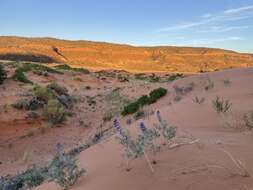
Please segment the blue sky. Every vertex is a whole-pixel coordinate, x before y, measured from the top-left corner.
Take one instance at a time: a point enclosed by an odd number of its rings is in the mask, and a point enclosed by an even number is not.
[[[84,40],[103,41],[136,45],[152,46],[157,45],[196,46],[215,47],[253,53],[253,0],[48,0],[0,0],[0,35],[8,35],[50,37],[77,40],[83,39]]]

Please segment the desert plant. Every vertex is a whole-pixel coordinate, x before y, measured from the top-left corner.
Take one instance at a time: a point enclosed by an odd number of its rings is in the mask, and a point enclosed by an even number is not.
[[[149,99],[148,104],[152,104],[154,103],[159,99],[167,94],[167,89],[161,88],[157,88],[159,89],[155,89],[149,93]]]
[[[144,117],[145,116],[145,112],[142,110],[138,111],[134,114],[134,119],[137,120],[138,120]]]
[[[205,99],[206,98],[202,97],[201,98],[197,96],[196,95],[193,99],[193,103],[194,101],[195,103],[200,104],[204,103]]]
[[[226,80],[223,80],[224,85],[226,86],[230,86],[231,85],[231,81],[228,79],[224,79]]]
[[[46,105],[44,107],[43,115],[50,123],[55,124],[59,124],[65,121],[66,119],[67,113],[63,106],[55,99],[50,99]]]
[[[169,141],[176,136],[176,129],[177,128],[168,126],[168,123],[164,120],[163,120],[161,116],[160,111],[157,111],[156,114],[157,118],[159,122],[159,125],[155,125],[155,127],[159,130],[165,141],[165,144]]]
[[[253,111],[251,111],[245,114],[243,119],[245,123],[245,124],[249,129],[253,129]]]
[[[31,82],[26,76],[21,68],[19,68],[15,70],[15,74],[13,75],[13,79],[19,81],[23,83],[27,83],[32,84],[32,80]]]
[[[139,102],[133,102],[129,104],[123,108],[122,115],[125,116],[131,114],[132,114],[138,111],[140,106],[138,103]]]
[[[183,74],[182,74],[176,73],[178,74],[174,74],[168,77],[167,80],[169,82],[173,81],[179,78],[183,77]]]
[[[139,108],[145,105],[153,104],[154,103],[159,99],[167,94],[167,89],[162,88],[158,88],[156,89],[155,89],[149,93],[149,96],[145,95],[144,95],[135,101],[127,105],[123,108],[123,110],[121,114],[124,116],[135,113],[136,112],[140,109]]]
[[[43,101],[47,103],[49,100],[54,98],[55,97],[51,89],[47,88],[48,87],[38,86],[38,85],[33,88],[33,92],[34,96]]]
[[[91,72],[89,70],[82,68],[75,68],[69,66],[69,65],[63,64],[65,65],[59,65],[54,67],[57,69],[63,70],[70,71],[80,72],[85,74],[89,74]]]
[[[3,66],[1,64],[0,67],[0,85],[4,83],[3,82],[7,77],[7,72],[5,71]]]
[[[55,82],[52,83],[48,85],[47,84],[47,88],[48,88],[54,91],[59,95],[68,95],[68,89],[65,87],[60,85]]]
[[[147,162],[150,168],[151,172],[154,172],[154,170],[148,157],[145,151],[145,147],[147,144],[147,142],[144,136],[140,135],[139,134],[138,139],[133,139],[128,131],[120,127],[118,120],[114,120],[113,125],[113,126],[117,133],[116,139],[118,140],[121,145],[123,145],[125,152],[125,156],[129,159],[135,159],[144,155]],[[127,163],[127,168],[128,166],[128,161]],[[128,167],[127,169],[129,169]]]
[[[0,189],[3,190],[23,190],[30,189],[39,185],[46,179],[46,170],[43,168],[40,169],[36,167],[32,167],[34,168],[29,169],[26,171],[17,175],[17,176],[12,177],[6,176],[8,177],[0,177]]]
[[[221,99],[218,95],[215,100],[212,101],[214,109],[215,109],[217,113],[225,113],[229,111],[232,105],[232,103],[228,100]]]
[[[73,185],[74,185],[78,178],[87,173],[86,170],[82,169],[79,169],[76,163],[76,159],[70,156],[65,154],[63,148],[61,144],[57,144],[56,149],[57,147],[57,152],[56,156],[49,166],[49,174],[51,179],[52,179],[61,186],[65,189],[67,189]]]
[[[208,78],[208,84],[203,88],[207,91],[208,91],[214,88],[214,82],[210,80],[212,79]]]

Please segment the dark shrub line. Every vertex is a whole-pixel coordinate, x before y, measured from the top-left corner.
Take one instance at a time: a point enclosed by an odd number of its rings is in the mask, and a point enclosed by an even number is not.
[[[149,97],[148,95],[144,95],[140,97],[140,98],[124,107],[122,113],[120,113],[124,116],[135,113],[136,112],[142,107],[146,105],[149,105],[155,103],[159,99],[167,94],[167,89],[161,88],[157,88],[149,93]]]

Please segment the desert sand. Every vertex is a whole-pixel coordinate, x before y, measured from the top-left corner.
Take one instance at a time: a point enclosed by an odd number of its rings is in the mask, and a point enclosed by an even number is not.
[[[214,189],[249,190],[253,189],[253,154],[252,150],[253,132],[246,126],[243,118],[245,114],[252,110],[253,104],[253,89],[250,84],[253,80],[253,68],[240,68],[214,72],[195,74],[171,82],[153,83],[134,79],[133,74],[122,72],[132,79],[121,83],[117,78],[108,76],[98,77],[93,73],[87,74],[66,72],[62,75],[51,74],[47,77],[38,76],[33,73],[28,72],[28,78],[38,84],[45,85],[53,81],[65,86],[71,94],[83,99],[73,108],[74,116],[69,118],[61,127],[53,128],[44,127],[48,124],[42,119],[27,119],[26,112],[16,110],[9,105],[22,96],[26,96],[32,85],[21,85],[11,79],[7,79],[0,87],[0,153],[0,175],[15,174],[35,164],[43,166],[54,156],[54,145],[60,143],[64,145],[66,152],[83,143],[99,130],[111,128],[113,119],[118,119],[122,127],[129,130],[134,136],[140,133],[139,127],[140,122],[144,122],[148,128],[154,128],[154,124],[158,123],[155,111],[160,110],[163,119],[167,121],[170,126],[175,126],[177,131],[176,136],[168,145],[162,147],[155,157],[149,152],[147,153],[149,158],[158,162],[153,165],[154,173],[151,172],[144,157],[130,161],[130,172],[127,168],[126,159],[121,155],[124,153],[122,145],[115,139],[115,134],[108,136],[100,142],[81,152],[77,157],[79,166],[88,170],[87,175],[81,177],[71,189],[76,190],[86,189],[91,190],[98,190],[102,189],[111,190],[117,189],[128,190],[147,190],[160,189],[193,190]],[[145,116],[136,121],[132,116],[121,117],[117,109],[111,121],[103,121],[103,115],[116,108],[108,108],[108,104],[113,104],[106,98],[115,88],[119,88],[120,100],[117,102],[118,95],[111,98],[115,101],[116,107],[120,105],[124,98],[132,100],[160,86],[168,90],[167,95],[154,104],[144,107]],[[218,96],[232,102],[231,110],[224,114],[219,114],[213,109],[212,101]],[[63,189],[53,182],[45,182],[35,190],[58,190]],[[179,100],[175,91],[175,86],[184,87],[193,86],[190,92],[181,95]],[[205,100],[200,104],[193,101],[196,96]],[[8,76],[12,76],[14,69],[8,66]],[[89,107],[90,96],[97,102]],[[210,90],[204,89],[211,84]],[[131,124],[126,123],[131,118]],[[119,71],[110,71],[115,74]]]

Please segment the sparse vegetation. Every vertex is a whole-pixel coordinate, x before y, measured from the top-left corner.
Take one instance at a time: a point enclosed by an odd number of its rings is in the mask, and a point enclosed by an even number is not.
[[[193,102],[197,103],[198,104],[203,104],[205,100],[205,98],[203,97],[199,98],[201,97],[196,96],[193,98]]]
[[[63,123],[66,119],[67,113],[63,106],[55,99],[50,99],[46,105],[44,107],[43,115],[50,123],[54,124],[58,124]]]
[[[163,88],[159,88],[154,90],[149,93],[149,96],[145,95],[141,97],[135,101],[131,103],[124,107],[123,112],[122,110],[122,115],[125,116],[131,114],[132,114],[138,111],[140,107],[143,107],[145,105],[149,105],[155,103],[157,100],[166,95],[167,91],[167,90]]]
[[[139,111],[134,114],[134,119],[137,120],[138,120],[144,117],[145,116],[145,112],[142,110]]]
[[[76,159],[75,159],[69,155],[66,155],[63,150],[62,146],[59,144],[57,144],[57,154],[53,161],[51,163],[49,167],[49,172],[50,178],[54,180],[57,183],[65,189],[63,190],[69,189],[69,187],[70,187],[75,184],[75,183],[78,179],[80,177],[86,173],[86,170],[82,169],[79,169],[76,163]]]
[[[182,78],[183,76],[183,74],[178,73],[176,74],[170,75],[167,79],[168,83],[169,82],[179,79],[177,78]]]
[[[208,84],[203,88],[207,91],[208,91],[214,88],[214,82],[210,80],[212,79],[208,78]]]
[[[215,109],[217,113],[225,113],[229,111],[232,105],[232,103],[228,100],[221,99],[218,95],[215,100],[212,101],[214,109]]]
[[[228,79],[224,79],[226,80],[223,80],[224,85],[226,86],[230,86],[231,85],[231,81]]]
[[[0,85],[4,83],[3,82],[7,77],[7,72],[5,71],[3,66],[1,64],[0,67]]]
[[[27,83],[32,84],[34,83],[28,79],[24,73],[23,69],[19,68],[17,69],[16,70],[14,76],[13,74],[13,79],[19,81],[23,83]]]
[[[243,119],[245,123],[245,124],[249,129],[253,129],[253,111],[251,111],[245,114]]]
[[[72,71],[79,72],[86,74],[89,74],[91,72],[89,70],[82,68],[75,68],[68,66],[70,65],[63,64],[65,65],[60,65],[53,67],[60,70]]]
[[[52,83],[47,86],[48,89],[50,89],[54,91],[59,95],[68,95],[68,91],[67,88],[66,88],[63,86],[62,86],[55,82]]]

